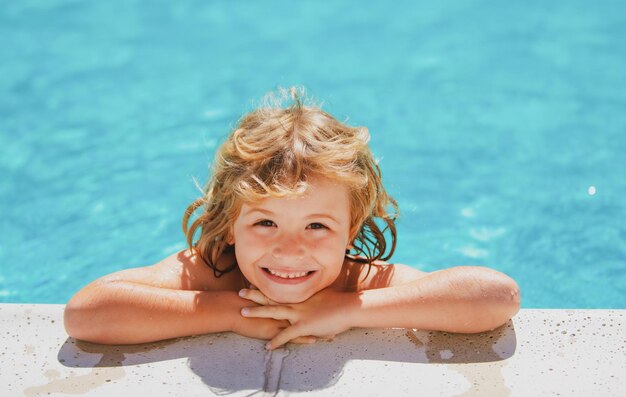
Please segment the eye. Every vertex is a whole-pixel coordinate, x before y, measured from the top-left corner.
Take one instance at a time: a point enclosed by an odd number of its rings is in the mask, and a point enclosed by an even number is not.
[[[326,229],[328,228],[324,225],[320,223],[311,223],[308,227],[308,228],[313,229]]]
[[[265,219],[266,220],[262,220],[254,224],[256,225],[266,227],[271,227],[275,226],[275,223],[273,221]]]

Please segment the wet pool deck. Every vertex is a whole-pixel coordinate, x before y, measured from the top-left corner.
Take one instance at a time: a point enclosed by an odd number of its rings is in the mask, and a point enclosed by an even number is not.
[[[0,396],[86,395],[93,396],[135,395],[166,396],[256,395],[363,396],[570,396],[623,395],[626,385],[626,353],[625,310],[544,310],[524,309],[505,326],[488,333],[469,335],[399,329],[355,329],[340,335],[332,342],[319,342],[313,345],[291,345],[273,352],[266,352],[261,341],[226,333],[198,336],[142,345],[106,346],[82,342],[68,337],[63,328],[63,305],[38,305],[0,304]]]

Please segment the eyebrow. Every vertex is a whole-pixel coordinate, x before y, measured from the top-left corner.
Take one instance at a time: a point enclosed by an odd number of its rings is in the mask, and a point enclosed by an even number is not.
[[[339,223],[336,218],[329,214],[321,213],[314,213],[306,216],[305,218],[326,218],[331,220],[335,222],[335,223]],[[275,213],[269,210],[256,207],[258,208],[253,208],[245,212],[244,215],[248,215],[255,212],[259,212],[268,215],[272,216],[276,215]]]
[[[271,211],[260,208],[250,208],[252,209],[248,209],[244,214],[244,215],[248,215],[255,212],[259,212],[268,215],[273,215],[275,214]]]

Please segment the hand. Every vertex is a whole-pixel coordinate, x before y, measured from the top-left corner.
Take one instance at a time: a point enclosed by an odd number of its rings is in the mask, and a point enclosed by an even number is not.
[[[359,306],[357,294],[340,292],[327,288],[320,291],[302,303],[288,304],[282,304],[274,302],[265,296],[260,291],[251,289],[242,289],[238,295],[262,306],[247,307],[242,309],[242,316],[247,318],[283,320],[287,320],[290,325],[276,335],[266,346],[270,350],[281,346],[290,341],[294,342],[303,337],[332,339],[335,335],[350,329],[350,314]]]
[[[269,340],[273,338],[290,325],[288,321],[284,320],[279,320],[268,318],[249,318],[238,316],[238,319],[233,326],[232,331],[240,335],[258,339]],[[313,337],[302,336],[295,339],[291,342],[304,344],[313,343],[317,340]]]

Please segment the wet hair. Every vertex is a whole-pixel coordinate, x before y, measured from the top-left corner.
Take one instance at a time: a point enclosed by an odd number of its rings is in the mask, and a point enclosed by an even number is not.
[[[292,87],[268,94],[260,107],[242,117],[216,153],[210,178],[203,190],[203,195],[188,206],[183,217],[183,229],[191,253],[199,255],[218,277],[236,268],[236,262],[222,268],[217,268],[218,258],[224,253],[235,249],[229,242],[231,227],[240,212],[243,202],[253,202],[270,197],[300,196],[308,189],[307,178],[320,175],[348,186],[350,206],[350,240],[353,247],[345,252],[359,257],[361,262],[371,264],[377,260],[389,260],[396,248],[396,232],[395,221],[398,215],[398,204],[385,190],[380,169],[368,145],[370,135],[366,127],[352,127],[340,122],[316,105],[310,105],[302,88]],[[189,225],[191,216],[201,207],[201,214]],[[388,247],[385,235],[389,231],[392,246]],[[194,237],[199,230],[199,238],[194,243]]]

